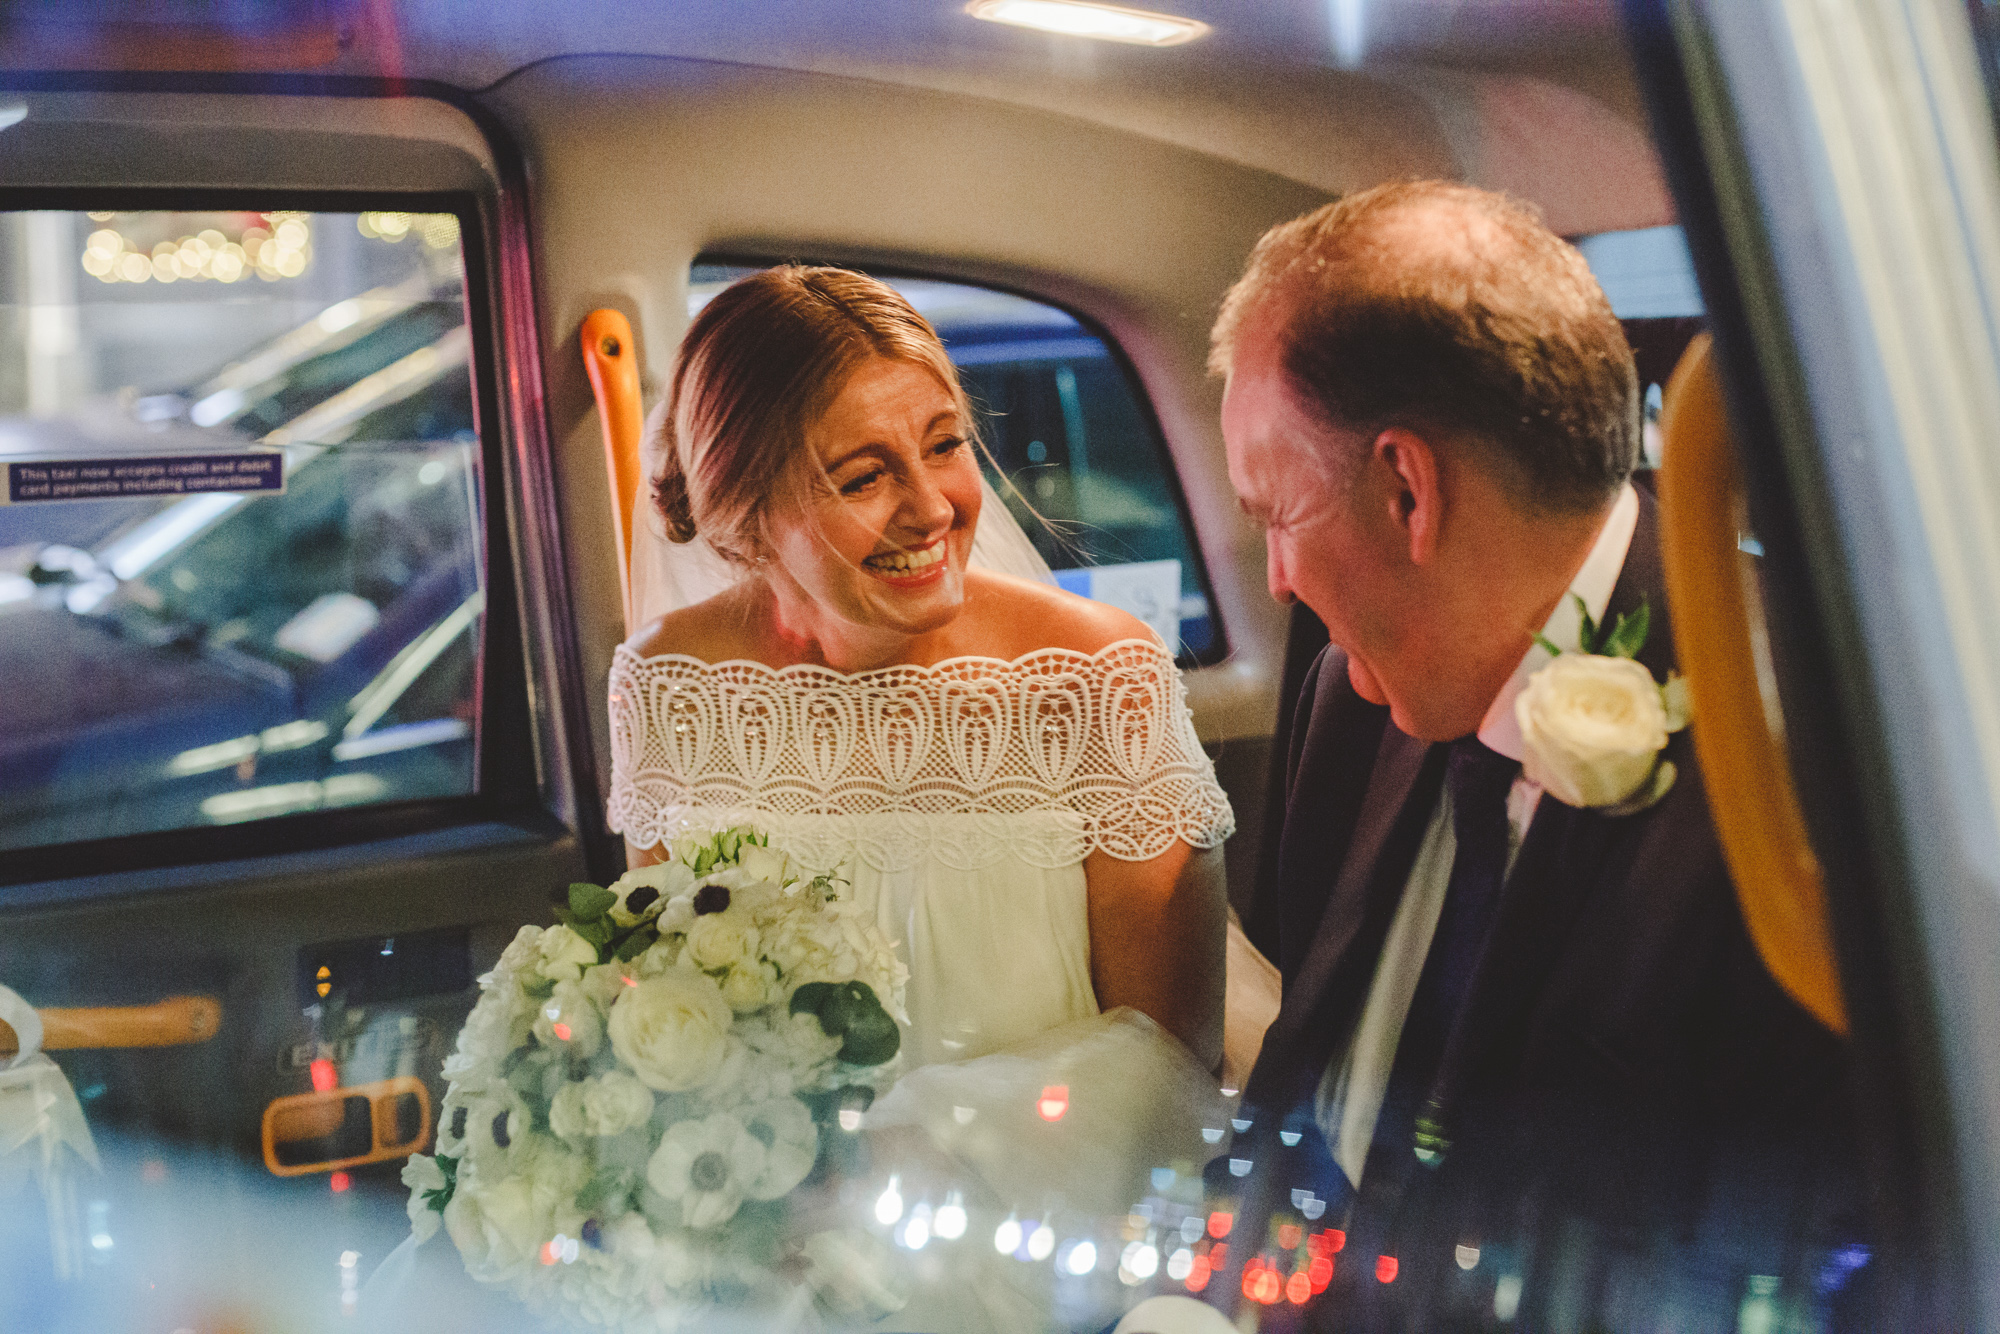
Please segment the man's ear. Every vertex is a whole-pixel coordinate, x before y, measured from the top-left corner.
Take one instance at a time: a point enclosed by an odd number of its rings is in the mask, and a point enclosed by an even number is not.
[[[1393,476],[1390,520],[1402,531],[1412,565],[1426,565],[1437,555],[1443,509],[1436,452],[1425,438],[1400,426],[1382,429],[1373,442],[1372,451],[1376,461]]]

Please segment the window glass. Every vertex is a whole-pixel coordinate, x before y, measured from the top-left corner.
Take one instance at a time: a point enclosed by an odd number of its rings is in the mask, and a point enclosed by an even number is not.
[[[1062,588],[1121,607],[1150,624],[1188,665],[1218,661],[1226,650],[1170,462],[1133,380],[1105,340],[1060,308],[1015,295],[961,283],[883,275],[937,328],[978,411],[988,479],[1044,557]],[[698,262],[691,272],[690,313],[731,282],[754,268]]]
[[[1676,225],[1593,234],[1576,241],[1620,320],[1634,353],[1644,397],[1644,460],[1647,467],[1658,467],[1660,460],[1658,419],[1666,383],[1691,339],[1706,326],[1706,315],[1684,234]]]
[[[483,601],[480,473],[458,222],[450,214],[34,211],[0,215],[0,667],[10,707],[0,711],[0,848],[25,847],[472,791],[477,720],[475,663]]]

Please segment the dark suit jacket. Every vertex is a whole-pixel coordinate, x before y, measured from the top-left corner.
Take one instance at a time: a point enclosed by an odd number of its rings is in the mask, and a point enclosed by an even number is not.
[[[1846,1181],[1844,1048],[1774,983],[1749,939],[1708,814],[1700,770],[1685,731],[1668,746],[1679,779],[1658,804],[1619,818],[1542,799],[1504,889],[1485,951],[1434,1088],[1452,1144],[1441,1169],[1388,1178],[1382,1189],[1418,1188],[1426,1199],[1386,1227],[1379,1243],[1450,1255],[1453,1237],[1514,1235],[1523,1215],[1594,1219],[1600,1226],[1685,1236],[1719,1208],[1732,1230],[1776,1227],[1800,1246],[1798,1191],[1828,1195],[1813,1182]],[[1308,1104],[1323,1073],[1354,1028],[1441,784],[1445,747],[1411,739],[1352,690],[1341,651],[1329,647],[1307,677],[1288,751],[1286,802],[1273,904],[1285,996],[1245,1095],[1266,1128]],[[1642,489],[1639,525],[1605,619],[1648,605],[1652,628],[1639,660],[1662,680],[1674,664],[1652,497]],[[1845,1200],[1810,1209],[1810,1229],[1830,1236]],[[1745,1187],[1735,1166],[1747,1161],[1779,1179]]]

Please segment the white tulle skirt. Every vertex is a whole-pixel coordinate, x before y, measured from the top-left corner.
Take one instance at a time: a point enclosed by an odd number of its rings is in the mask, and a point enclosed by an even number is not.
[[[814,1331],[846,1328],[1004,1334],[1106,1328],[1145,1293],[1118,1282],[1115,1249],[1121,1229],[1150,1196],[1199,1193],[1200,1172],[1231,1109],[1209,1074],[1172,1038],[1136,1010],[1121,1009],[1075,1021],[1006,1049],[967,1060],[921,1066],[903,1077],[865,1116],[861,1162],[813,1208],[812,1226],[852,1226],[878,1239],[856,1257],[876,1269],[856,1282],[894,1291],[905,1304],[882,1318],[842,1322],[800,1286],[789,1304],[746,1312],[709,1311],[696,1324],[702,1330]],[[373,1331],[451,1332],[476,1308],[485,1312],[478,1327],[491,1331],[492,1296],[467,1277],[448,1237],[441,1233],[422,1246],[406,1242],[370,1278],[361,1296],[362,1326]],[[544,1327],[522,1310],[521,1329]]]

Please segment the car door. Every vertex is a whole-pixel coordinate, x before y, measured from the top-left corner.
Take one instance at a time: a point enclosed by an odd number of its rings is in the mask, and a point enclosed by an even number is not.
[[[486,970],[520,923],[545,917],[549,890],[608,868],[606,850],[561,563],[552,528],[518,178],[468,115],[438,101],[26,93],[0,149],[0,289],[14,316],[0,340],[9,493],[0,556],[0,982],[42,1012],[102,1162],[0,1208],[0,1329],[323,1327],[351,1311],[363,1257],[371,1270],[407,1231],[399,1161],[429,1137],[442,1060]]]

